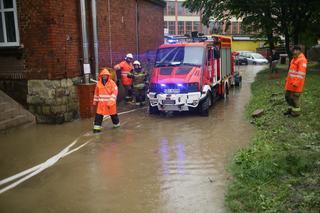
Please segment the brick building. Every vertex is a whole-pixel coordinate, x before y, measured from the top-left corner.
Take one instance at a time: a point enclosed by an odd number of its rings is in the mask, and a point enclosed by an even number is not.
[[[4,91],[17,101],[26,107],[37,116],[38,122],[47,122],[51,123],[69,121],[78,116],[79,106],[79,100],[76,85],[82,83],[83,63],[89,63],[91,75],[95,76],[98,66],[112,66],[120,60],[126,52],[131,52],[143,60],[163,42],[163,14],[165,3],[159,0],[47,0],[0,0],[0,89]],[[87,40],[84,39],[83,30],[87,32]],[[96,13],[94,12],[93,2],[96,6]],[[83,54],[87,47],[87,57]],[[97,31],[93,30],[95,22]],[[95,40],[95,31],[97,40]],[[95,46],[97,51],[95,55]]]
[[[201,21],[201,17],[199,13],[191,13],[188,9],[183,6],[184,0],[166,0],[166,5],[164,13],[165,31],[170,35],[182,35],[189,34],[193,31],[197,31],[208,34],[235,35],[242,35],[247,34],[244,29],[241,23],[241,19],[234,18],[230,20],[230,26],[228,26],[226,22],[216,22],[212,21],[209,23],[209,27],[202,25]]]

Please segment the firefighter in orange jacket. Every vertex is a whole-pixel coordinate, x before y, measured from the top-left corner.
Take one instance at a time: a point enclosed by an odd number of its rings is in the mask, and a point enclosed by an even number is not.
[[[104,115],[110,115],[112,121],[115,128],[120,126],[120,122],[117,113],[116,105],[116,101],[118,93],[118,88],[115,82],[111,79],[110,74],[110,73],[106,68],[102,68],[100,72],[98,81],[95,89],[94,100],[93,104],[97,106],[97,109],[94,124],[93,131],[94,133],[101,132],[102,128],[102,123]]]
[[[121,79],[121,82],[124,87],[125,91],[125,95],[127,96],[125,98],[128,102],[131,98],[132,100],[132,88],[133,80],[130,78],[128,78],[128,74],[133,71],[133,63],[132,65],[133,59],[133,55],[130,53],[128,53],[125,58],[125,60],[114,66],[114,68],[117,72],[118,76],[118,79]],[[119,82],[117,82],[117,83],[119,87]]]
[[[307,67],[307,60],[301,50],[301,47],[297,46],[296,45],[293,49],[293,58],[290,64],[290,66],[285,86],[286,93],[285,94],[285,98],[289,106],[288,111],[284,113],[286,115],[290,115],[295,117],[300,115],[300,96],[303,91],[304,83],[306,75]]]

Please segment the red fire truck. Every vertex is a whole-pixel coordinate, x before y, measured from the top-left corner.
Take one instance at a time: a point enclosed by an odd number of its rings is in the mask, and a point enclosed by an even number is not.
[[[149,114],[155,114],[161,111],[193,111],[197,110],[202,116],[208,116],[210,106],[219,98],[226,98],[229,92],[230,86],[234,84],[234,61],[231,51],[231,39],[223,36],[213,36],[210,38],[197,35],[191,38],[191,41],[186,41],[186,39],[182,42],[172,39],[168,41],[172,43],[162,44],[157,51],[155,64],[151,76],[149,89],[147,94],[149,99]]]

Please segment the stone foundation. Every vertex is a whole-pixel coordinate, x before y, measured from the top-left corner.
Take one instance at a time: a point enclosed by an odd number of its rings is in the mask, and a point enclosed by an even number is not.
[[[65,122],[71,121],[79,117],[79,103],[77,89],[75,85],[80,82],[80,78],[76,78],[57,80],[28,80],[28,89],[27,102],[29,110],[35,115],[38,123],[50,123],[57,124]]]

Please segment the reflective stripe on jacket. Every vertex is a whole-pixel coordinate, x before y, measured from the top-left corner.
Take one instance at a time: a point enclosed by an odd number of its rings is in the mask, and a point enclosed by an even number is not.
[[[286,91],[290,91],[299,93],[303,91],[304,84],[306,73],[307,64],[307,60],[302,52],[297,58],[293,58],[290,64],[290,66],[288,74],[286,81],[285,88]]]
[[[124,61],[123,61],[119,64],[118,64],[121,69],[121,81],[124,86],[131,86],[132,84],[132,79],[128,78],[128,74],[133,70],[133,68],[132,64],[128,64],[128,62]]]
[[[94,101],[97,102],[97,113],[103,115],[113,115],[117,113],[116,107],[116,103],[118,92],[118,88],[114,81],[111,79],[110,74],[107,70],[103,70],[99,75],[99,79],[96,86],[95,91],[94,97]],[[109,76],[108,80],[104,86],[102,82],[102,77],[103,75],[107,75]]]
[[[133,71],[133,72],[128,74],[128,77],[133,79],[133,88],[136,89],[144,89],[145,87],[147,74],[146,73],[142,71],[138,72],[137,71]]]

